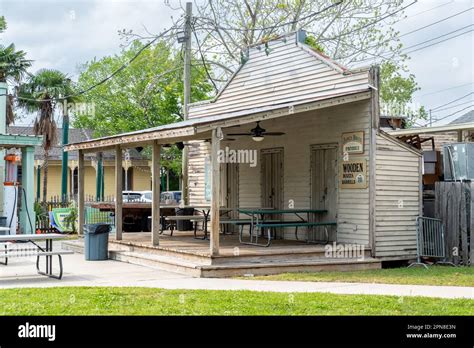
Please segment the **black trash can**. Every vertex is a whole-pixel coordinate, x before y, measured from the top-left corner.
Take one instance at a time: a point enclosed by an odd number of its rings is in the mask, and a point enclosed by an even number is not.
[[[193,225],[192,221],[188,220],[178,220],[177,222],[177,226],[176,226],[178,231],[186,231],[193,230]],[[176,216],[190,215],[194,215],[194,208],[176,208],[175,210]]]
[[[108,241],[109,233],[111,230],[111,225],[102,223],[98,223],[96,224],[88,224],[84,225],[84,250],[85,260],[108,260]]]

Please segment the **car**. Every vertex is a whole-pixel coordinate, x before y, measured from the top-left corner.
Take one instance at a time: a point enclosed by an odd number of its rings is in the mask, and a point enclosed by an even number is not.
[[[123,191],[123,202],[140,202],[144,201],[144,195],[142,191]]]

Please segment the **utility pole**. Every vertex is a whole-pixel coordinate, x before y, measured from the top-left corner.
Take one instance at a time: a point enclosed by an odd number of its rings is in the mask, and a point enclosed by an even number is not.
[[[429,113],[429,124],[431,128],[432,125],[432,113],[430,108]]]
[[[187,2],[186,5],[185,34],[184,71],[184,98],[183,108],[184,120],[188,120],[188,106],[190,102],[191,86],[191,45],[192,27],[191,29],[192,21],[192,2]],[[184,205],[189,205],[188,188],[188,148],[185,144],[182,154],[182,194]]]
[[[64,151],[64,146],[68,144],[69,134],[69,115],[68,111],[67,100],[64,100],[63,105],[63,113],[62,136],[62,142],[63,146],[62,155],[62,163],[61,186],[61,200],[63,203],[67,201],[68,192],[67,188],[68,184],[68,173],[69,169],[68,162],[68,152]]]

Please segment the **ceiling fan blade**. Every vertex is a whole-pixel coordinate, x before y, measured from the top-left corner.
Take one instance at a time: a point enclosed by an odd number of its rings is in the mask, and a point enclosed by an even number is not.
[[[266,132],[262,134],[264,135],[262,136],[279,136],[284,135],[287,133],[281,132]]]
[[[250,136],[253,134],[251,133],[230,133],[225,135],[232,136]]]

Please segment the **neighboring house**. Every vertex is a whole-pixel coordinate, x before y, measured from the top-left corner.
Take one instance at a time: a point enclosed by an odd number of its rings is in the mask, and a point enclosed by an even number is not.
[[[151,186],[151,174],[148,159],[142,156],[135,148],[129,149],[130,157],[130,166],[125,177],[125,170],[124,169],[123,182],[123,187],[129,190],[150,190]],[[48,181],[48,190],[47,195],[48,199],[56,196],[60,196],[61,192],[62,140],[62,129],[58,128],[57,135],[58,143],[50,149],[49,154]],[[87,197],[95,196],[96,192],[96,158],[95,154],[86,155],[85,162],[85,193]],[[105,187],[104,192],[104,197],[111,197],[115,195],[114,186],[115,179],[114,168],[114,157],[108,152],[103,152],[104,176]],[[72,193],[77,194],[77,153],[69,153],[68,174],[68,194]],[[44,151],[42,147],[35,147],[35,193],[38,198],[38,189],[37,184],[38,164],[40,167],[40,185],[43,185],[42,177],[44,173],[41,167],[44,156]],[[92,138],[92,131],[72,128],[69,131],[69,143],[83,141]],[[33,127],[15,126],[11,126],[7,128],[7,132],[11,134],[22,135],[34,135]],[[42,188],[40,187],[40,197],[42,197]],[[128,183],[126,188],[125,181],[126,176]]]

